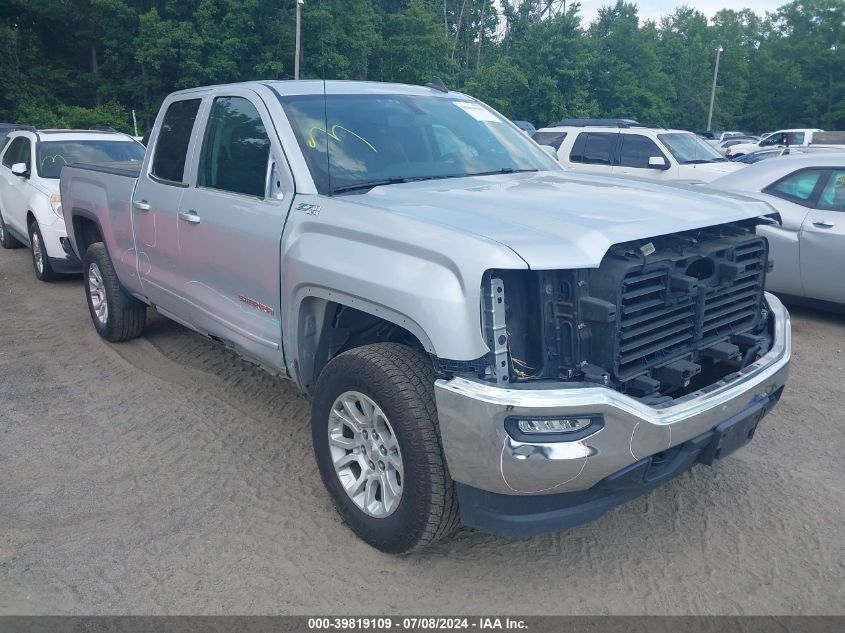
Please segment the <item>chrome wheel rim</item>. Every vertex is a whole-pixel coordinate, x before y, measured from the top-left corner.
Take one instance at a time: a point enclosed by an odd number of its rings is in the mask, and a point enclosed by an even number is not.
[[[39,274],[43,274],[44,269],[43,254],[42,246],[37,232],[33,232],[32,237],[32,250],[35,267]]]
[[[401,500],[404,476],[401,452],[393,429],[387,417],[378,405],[366,395],[356,391],[346,391],[337,398],[331,408],[328,427],[329,448],[334,469],[343,489],[356,506],[367,515],[376,518],[384,518],[392,514],[398,507]]]
[[[88,274],[88,290],[92,308],[94,315],[100,324],[105,325],[108,317],[108,307],[106,289],[100,269],[96,263],[92,263],[89,267]]]

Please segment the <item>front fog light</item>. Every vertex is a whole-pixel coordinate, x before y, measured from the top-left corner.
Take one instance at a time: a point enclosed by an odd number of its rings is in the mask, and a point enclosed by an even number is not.
[[[566,416],[545,416],[541,417],[529,416],[522,417],[518,416],[508,417],[505,421],[505,427],[508,433],[516,440],[529,442],[546,441],[572,441],[593,433],[600,429],[603,425],[603,419],[601,415]]]

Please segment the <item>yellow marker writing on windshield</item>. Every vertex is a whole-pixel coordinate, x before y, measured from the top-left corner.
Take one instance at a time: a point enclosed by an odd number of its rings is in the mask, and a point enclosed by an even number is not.
[[[315,131],[324,133],[330,138],[342,144],[342,139],[337,133],[338,130],[342,130],[358,139],[365,144],[375,153],[377,153],[376,148],[365,139],[359,135],[345,127],[336,124],[331,127],[330,131],[327,132],[325,129],[315,126],[310,129],[307,144],[310,148],[314,149],[318,146],[314,135]]]

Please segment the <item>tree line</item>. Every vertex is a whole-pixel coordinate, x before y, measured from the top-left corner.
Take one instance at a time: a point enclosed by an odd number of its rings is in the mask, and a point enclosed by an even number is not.
[[[593,22],[585,23],[578,2],[547,3],[543,0],[306,0],[302,8],[302,77],[391,81],[419,84],[440,76],[449,87],[478,97],[512,118],[529,120],[539,126],[566,117],[623,117],[666,126],[697,130],[705,128],[717,47],[722,46],[713,128],[761,131],[798,125],[845,130],[845,0],[794,0],[763,16],[746,9],[723,9],[712,17],[684,6],[657,22],[640,20],[635,3],[617,0],[601,9]],[[200,85],[260,79],[289,79],[293,76],[295,47],[295,0],[7,0],[0,5],[0,120],[46,127],[110,125],[129,132],[132,128],[130,110],[136,111],[141,132],[150,125],[164,96],[175,90]]]

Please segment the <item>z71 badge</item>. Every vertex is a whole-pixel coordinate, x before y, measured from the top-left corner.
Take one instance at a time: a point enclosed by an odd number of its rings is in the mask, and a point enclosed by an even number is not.
[[[310,215],[315,216],[319,215],[322,207],[320,205],[305,203],[301,203],[296,206],[296,210],[304,211]]]

